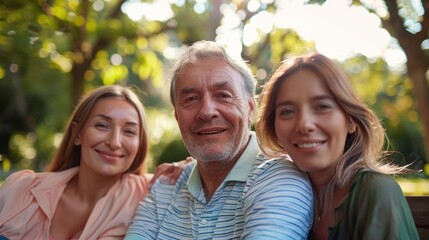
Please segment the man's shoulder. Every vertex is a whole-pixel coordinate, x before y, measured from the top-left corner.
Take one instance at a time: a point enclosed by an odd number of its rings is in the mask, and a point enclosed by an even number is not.
[[[311,185],[307,174],[296,167],[290,158],[286,155],[279,158],[272,158],[259,154],[256,158],[252,171],[249,176],[248,180],[246,184],[248,189],[254,186],[262,186],[271,187],[278,184],[296,184],[296,186],[302,185],[301,187],[307,190],[311,190]]]
[[[304,172],[298,169],[290,159],[286,156],[278,158],[270,158],[263,155],[258,155],[255,161],[254,166],[244,189],[243,200],[247,210],[251,209],[255,204],[268,203],[290,203],[296,206],[300,206],[300,209],[310,209],[311,212],[313,201],[313,192],[308,175]]]
[[[291,159],[288,155],[285,155],[281,157],[274,158],[268,157],[262,154],[258,154],[255,161],[254,165],[253,172],[257,174],[261,174],[269,172],[283,171],[287,173],[297,173],[301,175],[306,175],[305,173],[298,169]]]

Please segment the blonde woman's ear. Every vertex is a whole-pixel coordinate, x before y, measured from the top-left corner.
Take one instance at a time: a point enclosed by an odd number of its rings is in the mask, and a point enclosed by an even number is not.
[[[74,145],[79,146],[81,143],[80,137],[78,133],[75,138],[74,140],[73,138],[73,141]],[[74,121],[71,125],[72,130],[74,131],[76,126],[77,126],[77,123]]]

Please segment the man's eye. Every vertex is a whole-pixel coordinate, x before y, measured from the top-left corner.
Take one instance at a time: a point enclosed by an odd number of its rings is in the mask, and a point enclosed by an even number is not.
[[[220,93],[219,95],[218,93],[218,97],[224,98],[228,98],[232,96],[229,94],[224,93]]]
[[[187,103],[195,101],[198,99],[196,96],[192,96],[192,97],[185,98],[185,101],[183,102]]]

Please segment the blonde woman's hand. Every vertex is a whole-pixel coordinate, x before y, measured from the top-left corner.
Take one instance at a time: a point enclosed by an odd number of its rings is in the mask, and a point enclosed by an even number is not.
[[[177,180],[186,166],[194,161],[195,160],[191,157],[187,157],[186,159],[178,162],[168,163],[163,163],[158,166],[156,168],[152,178],[149,183],[149,188],[153,185],[158,178],[162,176],[163,177],[167,179],[168,183],[172,184],[176,183]]]

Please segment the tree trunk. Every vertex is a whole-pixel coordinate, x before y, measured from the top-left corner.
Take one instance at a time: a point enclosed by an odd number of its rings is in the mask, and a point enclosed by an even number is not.
[[[429,64],[429,60],[421,46],[422,42],[427,39],[429,26],[429,2],[425,1],[421,1],[425,11],[420,21],[421,27],[421,31],[417,33],[410,33],[406,28],[404,24],[404,19],[399,15],[398,0],[385,0],[385,1],[389,14],[389,19],[382,19],[384,28],[388,30],[391,35],[397,39],[407,57],[407,74],[413,83],[413,90],[416,100],[417,109],[421,119],[423,130],[424,145],[426,158],[426,162],[429,162],[429,90],[428,81],[426,78],[426,73],[428,70]]]
[[[221,24],[222,14],[220,11],[220,7],[221,7],[223,1],[221,0],[214,0],[213,2],[212,0],[212,5],[209,16],[208,25],[208,40],[210,40],[214,41],[217,35],[216,30]]]
[[[422,124],[423,130],[424,143],[426,158],[426,162],[429,162],[429,99],[429,88],[427,82],[426,76],[426,72],[428,68],[427,60],[425,56],[421,57],[415,55],[424,55],[421,51],[419,53],[413,54],[407,54],[408,62],[407,60],[408,75],[413,83],[413,91],[416,98],[417,108],[419,112]]]
[[[85,71],[90,67],[88,66],[84,66],[83,64],[75,63],[74,64],[71,75],[72,75],[72,87],[71,91],[72,97],[72,103],[74,107],[82,95],[83,94],[84,84],[84,77]]]
[[[84,87],[84,78],[85,72],[91,68],[91,64],[97,52],[107,47],[111,43],[112,39],[108,39],[104,37],[99,37],[91,46],[89,41],[85,23],[78,30],[75,35],[73,39],[73,53],[74,53],[72,73],[72,93],[71,91],[73,103],[75,105],[83,93]],[[106,19],[118,19],[121,15],[121,7],[125,0],[119,0],[108,17]],[[86,23],[90,9],[90,4],[89,0],[83,0],[81,3],[81,15]]]

